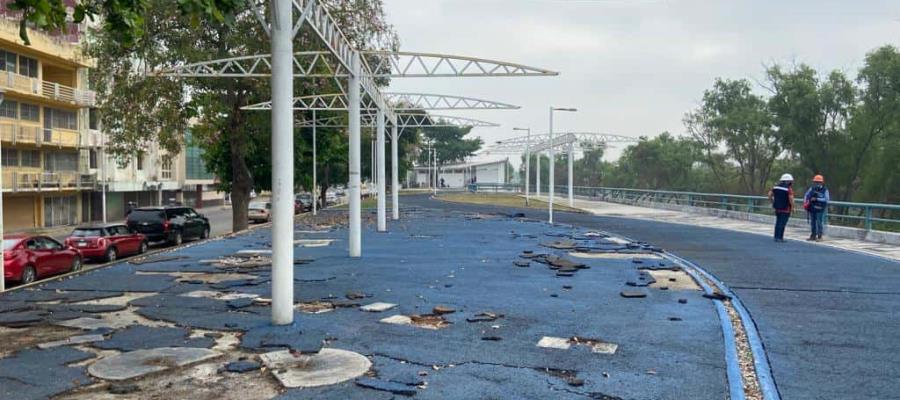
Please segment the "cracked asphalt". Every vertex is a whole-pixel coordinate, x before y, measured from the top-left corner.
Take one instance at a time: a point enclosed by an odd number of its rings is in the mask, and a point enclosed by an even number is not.
[[[274,391],[282,399],[386,399],[399,397],[401,389],[420,399],[509,399],[528,398],[579,399],[720,399],[728,397],[722,333],[713,303],[698,291],[626,286],[643,278],[630,254],[619,258],[572,258],[589,266],[564,277],[536,260],[526,267],[514,266],[525,250],[567,256],[569,251],[542,247],[538,243],[584,232],[515,218],[472,215],[465,206],[452,206],[457,210],[404,209],[402,221],[390,223],[390,233],[375,233],[371,216],[367,214],[362,259],[347,258],[346,231],[339,226],[322,233],[310,233],[313,227],[298,225],[298,239],[336,239],[328,246],[296,248],[295,303],[330,303],[334,310],[315,314],[297,311],[295,327],[269,328],[269,306],[240,296],[270,296],[270,273],[265,267],[236,270],[201,262],[244,250],[265,249],[271,244],[268,228],[182,248],[158,257],[159,262],[122,263],[72,278],[0,295],[0,337],[11,338],[44,332],[49,342],[78,334],[101,334],[106,340],[47,350],[35,350],[38,339],[0,348],[0,398],[30,399],[57,395],[67,399],[111,398],[106,383],[86,374],[88,365],[118,352],[160,347],[195,346],[224,352],[223,356],[196,366],[164,372],[153,378],[135,378],[132,397],[140,398],[202,392],[193,398],[271,398]],[[253,384],[224,369],[225,364],[284,347],[314,351],[322,346],[353,351],[368,357],[373,366],[366,378],[315,388],[283,389],[264,371],[249,372]],[[379,322],[388,316],[429,314],[438,304],[456,311],[443,316],[449,324],[439,330]],[[613,354],[598,353],[581,344],[566,349],[541,348],[535,344],[545,336],[591,338],[618,345]],[[362,312],[357,306],[375,302],[395,303],[397,307],[383,312]],[[45,332],[51,326],[88,322],[85,329]],[[447,207],[442,203],[404,195],[406,207],[412,201],[432,207]],[[503,314],[496,320],[469,322],[480,313]],[[27,361],[30,371],[50,371],[22,376],[14,366]],[[626,290],[641,290],[647,297],[626,299],[620,293]],[[117,307],[88,307],[82,302],[109,302]],[[108,327],[97,326],[108,318],[117,322]]]
[[[694,262],[718,277],[740,297],[758,326],[779,391],[783,399],[900,399],[900,304],[900,263],[878,257],[794,241],[778,244],[763,236],[727,230],[617,217],[555,212],[556,222],[592,229],[599,229],[653,243]],[[481,212],[501,211],[510,212],[508,208],[474,205],[451,204],[420,196],[404,198],[406,204]],[[546,219],[546,211],[516,209],[532,218]]]

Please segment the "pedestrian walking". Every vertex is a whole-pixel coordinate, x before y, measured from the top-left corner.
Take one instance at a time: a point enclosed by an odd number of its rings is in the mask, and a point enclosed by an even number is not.
[[[781,177],[778,183],[769,191],[768,196],[775,211],[776,220],[774,232],[774,240],[777,242],[784,242],[784,232],[790,217],[792,211],[794,198],[792,185],[794,180],[792,174],[784,173]]]
[[[811,229],[811,236],[806,240],[813,241],[822,240],[824,228],[824,220],[830,198],[830,194],[824,183],[824,177],[821,175],[816,175],[812,181],[812,185],[807,191],[804,196],[804,208],[808,213],[808,217]]]

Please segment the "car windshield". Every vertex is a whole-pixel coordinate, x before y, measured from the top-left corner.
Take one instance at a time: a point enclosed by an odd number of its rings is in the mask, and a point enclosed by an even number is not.
[[[129,220],[139,222],[154,222],[159,221],[164,219],[163,211],[158,210],[134,210],[128,217]]]
[[[3,242],[3,249],[4,251],[12,249],[14,246],[20,242],[20,239],[4,239]]]
[[[77,228],[72,232],[71,236],[76,237],[85,237],[100,236],[104,236],[104,232],[102,228]]]

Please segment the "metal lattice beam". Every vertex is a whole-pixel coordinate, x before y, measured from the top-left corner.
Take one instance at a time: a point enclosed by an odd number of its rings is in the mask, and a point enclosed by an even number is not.
[[[500,124],[475,119],[453,116],[426,114],[408,114],[396,113],[396,127],[403,128],[451,127],[498,127]],[[346,121],[343,117],[337,116],[333,117],[319,118],[315,121],[305,120],[299,122],[294,126],[301,127],[342,128],[347,126]],[[361,126],[372,127],[376,125],[375,114],[361,114]]]
[[[362,56],[376,77],[479,77],[490,76],[494,77],[503,76],[557,76],[558,72],[519,64],[487,59],[443,54],[401,51],[397,52],[389,51],[363,51]]]
[[[580,150],[593,147],[605,147],[610,144],[615,143],[635,143],[639,139],[626,136],[592,132],[559,132],[555,134],[552,147],[559,147],[571,143],[575,143]],[[485,153],[496,154],[519,154],[524,153],[527,146],[531,152],[545,151],[551,147],[549,134],[538,134],[527,137],[515,137],[499,141],[486,149]]]
[[[504,110],[519,109],[519,106],[476,98],[445,95],[417,93],[385,93],[384,96],[388,99],[390,108],[395,111],[436,110]],[[335,111],[348,109],[347,99],[344,94],[336,93],[332,94],[322,94],[294,97],[293,110],[326,110]],[[242,107],[245,110],[271,110],[271,102],[264,102]],[[378,109],[371,99],[363,99],[362,110],[369,110]]]

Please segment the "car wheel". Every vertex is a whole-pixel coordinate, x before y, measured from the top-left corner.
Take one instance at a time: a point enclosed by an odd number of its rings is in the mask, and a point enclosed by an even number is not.
[[[109,247],[106,252],[105,258],[107,262],[112,262],[116,260],[118,255],[117,250],[115,247]]]
[[[26,266],[22,273],[21,280],[21,284],[26,284],[34,282],[36,278],[36,271],[33,266]]]
[[[71,267],[70,272],[76,272],[81,270],[82,266],[82,261],[80,257],[77,256],[73,258],[72,266]]]
[[[148,244],[146,241],[142,241],[139,247],[138,254],[144,254],[148,249]]]
[[[171,243],[177,246],[182,244],[183,242],[182,232],[176,232],[174,237]]]
[[[209,238],[210,230],[210,228],[206,226],[201,234],[200,240],[201,239],[205,239]]]

